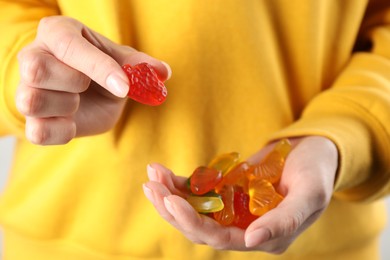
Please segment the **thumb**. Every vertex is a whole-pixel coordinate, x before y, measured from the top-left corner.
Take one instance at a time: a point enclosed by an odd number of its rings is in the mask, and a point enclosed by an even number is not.
[[[155,68],[159,76],[163,80],[169,79],[170,73],[170,68],[163,63],[147,55],[129,47],[119,45],[115,43],[73,19],[67,19],[60,17],[42,19],[40,23],[38,30],[37,40],[51,53],[59,60],[71,67],[81,72],[114,95],[120,97],[125,97],[129,90],[129,81],[121,66],[126,62],[131,64],[135,64],[143,61],[148,62]]]
[[[327,206],[330,200],[323,194],[308,184],[303,183],[300,187],[290,188],[287,195],[278,206],[257,219],[247,228],[245,236],[246,247],[260,246],[268,241],[277,240],[280,242],[278,246],[288,246],[295,238],[312,224],[320,216]]]
[[[276,208],[270,211],[253,222],[248,228],[245,233],[245,242],[247,247],[249,248],[261,245],[268,241],[276,239],[291,241],[291,238],[295,237],[308,226],[309,223],[305,223],[310,219],[310,210],[306,210],[304,205],[299,202],[293,201],[286,201],[287,196],[284,201]]]

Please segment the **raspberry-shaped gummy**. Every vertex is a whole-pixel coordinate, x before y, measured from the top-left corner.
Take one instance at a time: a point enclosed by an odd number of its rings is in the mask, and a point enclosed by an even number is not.
[[[140,103],[148,105],[155,106],[162,104],[165,100],[167,95],[167,90],[164,84],[158,77],[156,73],[151,65],[147,63],[140,63],[134,66],[127,64],[122,67],[124,71],[127,75],[129,80],[129,88],[128,97]]]

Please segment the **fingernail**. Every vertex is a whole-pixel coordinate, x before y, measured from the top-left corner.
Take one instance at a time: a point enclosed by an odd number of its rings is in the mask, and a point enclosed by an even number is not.
[[[171,201],[166,197],[164,197],[164,204],[167,210],[168,210],[170,214],[174,215],[175,213],[175,211]]]
[[[160,62],[166,67],[166,68],[168,72],[167,80],[171,78],[172,72],[172,71],[171,67],[168,65],[169,64],[163,61]]]
[[[154,181],[159,181],[158,178],[157,172],[156,169],[154,169],[149,163],[147,166],[147,172],[149,180]]]
[[[154,203],[154,194],[152,190],[144,184],[143,185],[143,190],[145,195],[150,201]]]
[[[128,86],[127,82],[118,75],[114,74],[110,74],[112,75],[109,75],[106,81],[107,86],[109,91],[110,91],[115,95],[119,97],[125,97],[127,94],[129,90],[129,86]]]
[[[253,247],[262,243],[265,242],[270,239],[270,231],[263,228],[262,228],[254,231],[253,231],[247,235],[246,234],[245,241],[246,247],[251,248],[249,247]]]

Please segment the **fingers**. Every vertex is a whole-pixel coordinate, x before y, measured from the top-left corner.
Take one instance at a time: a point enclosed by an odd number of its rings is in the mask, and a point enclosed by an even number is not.
[[[79,22],[73,19],[60,16],[43,18],[38,27],[37,38],[31,46],[25,48],[19,55],[19,59],[22,78],[29,86],[75,93],[80,93],[84,91],[88,88],[91,79],[110,92],[114,95],[120,97],[125,97],[128,92],[128,79],[121,67],[125,62],[134,65],[141,62],[148,62],[154,67],[158,75],[161,80],[167,80],[171,74],[171,70],[169,65],[154,58],[144,53],[136,51],[132,48],[116,44],[99,34],[89,29]]]
[[[43,18],[39,24],[37,40],[42,42],[45,47],[51,53],[59,60],[69,66],[86,75],[101,86],[113,94],[119,97],[125,97],[129,90],[128,83],[128,79],[121,67],[124,63],[129,63],[133,65],[140,62],[148,62],[155,68],[160,79],[165,80],[169,78],[171,73],[170,67],[165,63],[131,48],[118,45],[99,34],[91,30],[75,20],[69,18],[59,17]]]
[[[47,145],[56,144],[65,144],[75,137],[76,133],[76,127],[72,117],[76,112],[79,106],[80,100],[79,92],[86,91],[91,80],[83,74],[74,69],[63,64],[47,53],[40,50],[34,46],[30,46],[24,50],[19,54],[21,81],[18,87],[16,95],[16,106],[21,114],[26,115],[26,124],[25,133],[28,140],[35,144]]]
[[[19,111],[24,115],[30,117],[44,118],[62,116],[60,117],[70,116],[76,112],[78,108],[79,102],[79,95],[70,93],[36,89],[28,87],[23,84],[19,86],[16,97],[16,105]]]
[[[37,39],[42,42],[49,52],[53,54],[57,59],[88,76],[93,80],[116,96],[121,97],[125,97],[128,91],[128,79],[118,63],[114,59],[104,52],[110,49],[111,46],[95,46],[82,35],[94,35],[95,43],[104,43],[96,33],[92,33],[85,26],[73,19],[65,19],[62,17],[49,17],[41,20],[38,29]]]
[[[178,228],[186,237],[192,240],[196,239],[202,241],[202,243],[206,244],[216,249],[243,250],[247,250],[247,249],[244,243],[244,231],[235,227],[226,227],[221,225],[211,218],[201,214],[198,214],[187,201],[180,197],[173,195],[164,198],[164,204],[168,211],[174,218]]]
[[[32,143],[36,144],[45,145],[60,144],[64,144],[68,142],[75,137],[76,133],[76,127],[73,120],[70,118],[60,117],[62,118],[47,118],[43,119],[39,118],[33,118],[27,117],[26,120],[26,129],[25,127],[26,136]]]
[[[57,59],[51,54],[46,51],[41,49],[40,46],[32,45],[25,48],[18,54],[18,58],[20,66],[21,83],[26,86],[41,89],[60,91],[72,93],[80,93],[85,91],[90,84],[91,79],[79,71],[63,63]]]
[[[159,182],[167,187],[173,194],[178,195],[184,197],[188,195],[187,182],[187,178],[174,175],[170,170],[159,164],[155,163],[154,163],[147,166],[147,170],[148,176],[151,181],[154,181]]]
[[[157,182],[150,181],[142,186],[146,197],[150,200],[155,207],[159,214],[167,221],[176,227],[174,219],[167,209],[166,208],[163,201],[165,197],[171,195],[171,192],[165,187]]]
[[[153,204],[160,215],[171,224],[184,234],[187,238],[195,243],[202,244],[207,244],[217,249],[223,249],[246,250],[244,242],[244,231],[235,227],[224,227],[211,218],[202,214],[198,214],[188,202],[182,197],[183,193],[179,187],[185,186],[186,178],[175,176],[172,172],[161,165],[157,164],[152,164],[147,167],[149,178],[152,180],[144,185],[144,191],[146,196]]]
[[[217,249],[247,250],[243,242],[244,231],[235,227],[227,228],[220,225],[215,221],[207,216],[198,214],[186,200],[176,195],[172,195],[165,186],[160,183],[151,181],[144,185],[144,191],[145,195],[152,203],[160,215],[168,222],[184,234],[187,238],[195,243],[202,244],[207,244]]]
[[[181,226],[177,223],[175,218],[166,207],[165,200],[171,194],[164,186],[159,183],[155,182],[147,182],[143,187],[145,195],[152,203],[157,211],[160,215],[160,216],[177,229],[181,231]],[[204,244],[202,240],[190,234],[185,234],[187,238],[195,243]]]

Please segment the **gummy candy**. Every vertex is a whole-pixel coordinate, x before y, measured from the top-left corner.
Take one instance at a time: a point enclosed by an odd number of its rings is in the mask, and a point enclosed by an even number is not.
[[[235,216],[234,205],[234,196],[235,190],[233,185],[226,185],[222,187],[222,189],[217,193],[221,195],[222,200],[224,204],[224,208],[220,211],[214,212],[213,216],[215,220],[216,220],[221,224],[227,226],[231,224],[234,220]]]
[[[187,199],[187,200],[196,211],[200,213],[211,213],[213,212],[220,211],[224,208],[224,204],[220,196],[216,195],[215,196],[211,195],[205,196],[196,196],[190,195]]]
[[[281,177],[286,159],[291,149],[291,143],[286,139],[276,144],[272,151],[264,157],[262,161],[251,166],[247,161],[239,162],[239,154],[235,152],[220,155],[216,157],[209,163],[207,167],[203,166],[197,168],[188,179],[191,194],[187,199],[192,206],[200,213],[213,213],[208,215],[224,226],[235,226],[244,229],[248,227],[253,221],[278,205],[283,200],[283,196],[277,192],[275,188]]]
[[[246,177],[246,172],[250,169],[250,165],[246,162],[245,161],[238,164],[232,169],[227,173],[224,176],[221,182],[216,185],[215,189],[217,193],[221,190],[224,185],[237,185],[241,187],[245,190],[247,190],[248,183],[248,179]]]
[[[284,166],[285,161],[287,156],[291,149],[291,144],[286,140],[282,140],[276,144],[273,150],[267,155],[265,157],[260,163],[253,166],[251,170],[247,172],[247,177],[250,179],[258,178],[265,179],[273,183],[277,183],[281,177]]]
[[[239,160],[240,154],[236,152],[230,152],[232,153],[223,154],[216,157],[211,161],[208,165],[209,168],[213,168],[222,172],[223,176],[224,175],[233,167],[237,164]]]
[[[204,166],[200,166],[194,171],[190,179],[190,188],[192,193],[197,195],[201,195],[206,193],[214,189],[217,184],[222,180],[222,172],[215,169],[209,168]]]
[[[122,68],[127,75],[129,79],[129,88],[128,97],[138,102],[148,105],[154,106],[162,104],[165,100],[167,95],[167,90],[163,82],[158,78],[157,74],[149,63],[140,63],[138,65],[132,66],[128,64],[122,66]]]
[[[250,195],[249,210],[253,215],[260,216],[264,214],[270,210],[276,207],[281,201],[283,197],[275,191],[275,189],[271,182],[270,182],[265,179],[254,179],[249,182],[249,197]]]
[[[243,192],[244,191],[236,191],[234,194],[234,203],[235,217],[233,223],[233,225],[240,228],[245,229],[255,220],[259,217],[258,216],[252,215],[250,211],[249,210],[249,202],[250,198],[248,194]]]

